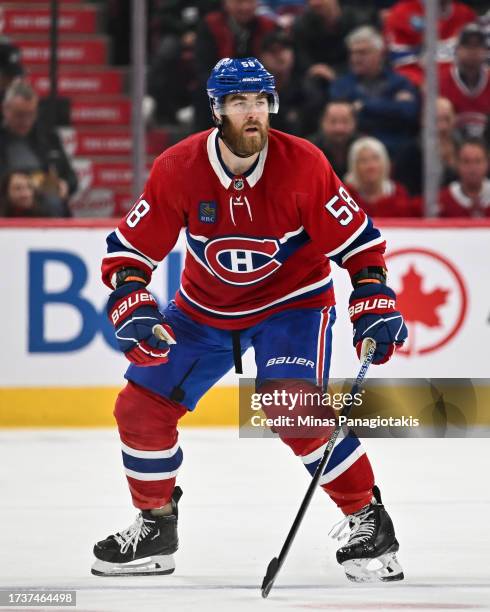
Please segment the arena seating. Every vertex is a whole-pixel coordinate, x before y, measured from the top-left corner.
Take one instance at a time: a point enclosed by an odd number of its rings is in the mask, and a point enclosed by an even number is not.
[[[79,189],[72,202],[72,211],[75,216],[120,216],[132,205],[130,192],[132,179],[130,122],[131,116],[128,69],[110,65],[111,51],[110,40],[102,31],[102,17],[99,5],[86,1],[64,0],[60,3],[59,24],[59,62],[58,95],[70,98],[70,124],[58,129],[79,178]],[[25,0],[21,3],[2,3],[0,10],[0,31],[11,39],[22,51],[22,61],[29,79],[41,97],[49,96],[50,86],[49,71],[50,49],[49,41],[50,21],[50,4],[41,0]],[[162,128],[148,131],[148,163],[169,144],[168,135]]]

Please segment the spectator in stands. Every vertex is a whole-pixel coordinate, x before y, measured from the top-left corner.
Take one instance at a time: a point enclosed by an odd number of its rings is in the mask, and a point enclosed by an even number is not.
[[[391,153],[413,137],[417,131],[420,104],[417,90],[406,78],[394,72],[385,65],[385,55],[384,42],[379,32],[369,26],[363,26],[348,34],[346,41],[349,50],[350,72],[334,81],[330,89],[331,98],[349,100],[358,114],[358,125],[359,131],[373,136],[382,141]]]
[[[15,79],[21,77],[23,74],[23,68],[21,62],[20,52],[17,47],[5,41],[0,41],[0,105],[3,100],[6,91]]]
[[[189,28],[180,34],[168,35],[162,38],[159,45],[151,59],[148,75],[148,94],[155,100],[155,119],[157,123],[170,124],[177,123],[181,115],[179,111],[191,107],[198,84],[195,62],[195,32],[189,23]]]
[[[385,21],[385,34],[392,64],[397,71],[413,81],[417,85],[423,85],[423,68],[421,64],[424,48],[425,6],[423,0],[399,0],[387,13]],[[443,63],[451,63],[453,56],[454,48],[458,33],[465,24],[475,21],[476,17],[475,11],[459,0],[439,0],[440,13],[438,27],[438,62]]]
[[[257,15],[258,0],[223,0],[222,10],[208,13],[198,27],[196,41],[196,62],[199,84],[196,91],[195,102],[195,129],[199,130],[211,127],[211,118],[205,85],[211,69],[221,57],[259,57],[264,37],[277,28],[275,22],[266,16]]]
[[[271,116],[271,127],[297,135],[302,133],[302,110],[304,98],[301,80],[295,72],[295,54],[292,41],[286,33],[281,31],[273,31],[264,38],[260,60],[264,65],[275,77],[276,88],[280,99],[279,112]]]
[[[352,196],[356,201],[366,212],[369,216],[396,217],[412,216],[413,212],[408,194],[404,187],[390,179],[390,162],[386,148],[379,140],[371,137],[362,137],[353,143],[349,152],[348,167],[348,174],[343,178]]]
[[[221,9],[221,0],[151,0],[148,13],[149,33],[149,54],[148,93],[155,101],[154,119],[161,124],[183,124],[182,136],[193,120],[193,104],[198,84],[195,53],[196,31],[198,25],[207,13]]]
[[[16,171],[11,171],[2,177],[0,184],[0,217],[54,217],[58,216],[59,210],[53,209],[46,197],[35,188],[33,180],[28,172]]]
[[[487,54],[485,33],[475,24],[468,24],[461,32],[457,44],[454,64],[446,66],[441,76],[440,85],[440,94],[452,101],[456,116],[456,127],[464,136],[483,137],[490,112],[490,70],[486,64]]]
[[[436,105],[438,142],[441,167],[441,186],[447,185],[456,178],[456,153],[459,142],[457,133],[455,129],[455,114],[451,102],[445,98],[438,98]],[[394,166],[394,177],[406,187],[411,197],[420,197],[423,190],[423,156],[421,139],[420,137],[401,148],[395,157]]]
[[[149,49],[151,55],[159,51],[163,43],[168,39],[177,39],[189,30],[194,30],[200,17],[197,2],[193,3],[186,0],[152,0],[149,5],[148,18],[148,27]]]
[[[49,198],[53,207],[58,207],[62,216],[69,216],[68,198],[77,189],[77,179],[58,136],[54,131],[49,133],[42,122],[38,120],[38,97],[30,85],[22,80],[14,82],[7,91],[3,103],[3,124],[0,129],[0,167],[3,172],[20,169],[29,171],[39,189]]]
[[[293,33],[295,41],[300,69],[309,77],[317,77],[329,82],[347,67],[348,54],[345,39],[348,33],[362,24],[356,10],[341,7],[339,0],[308,0],[305,12],[298,17],[293,26]]]
[[[145,0],[148,11],[148,48],[151,58],[155,52],[161,39],[169,33],[181,32],[187,28],[189,20],[195,19],[196,13],[201,19],[208,11],[220,9],[221,0]],[[97,5],[103,14],[103,21],[106,25],[106,30],[111,39],[111,59],[113,64],[127,66],[131,61],[131,8],[132,0],[105,0]]]
[[[351,103],[339,100],[330,102],[326,104],[320,123],[318,131],[309,137],[310,141],[321,149],[331,164],[337,175],[342,178],[347,173],[347,159],[350,146],[356,137],[356,117]]]
[[[366,22],[367,16],[358,8],[346,7],[338,0],[308,0],[304,13],[297,18],[293,26],[293,37],[295,41],[297,59],[299,72],[304,75],[308,106],[305,110],[305,116],[311,118],[310,123],[305,126],[308,134],[312,132],[317,128],[317,119],[329,98],[329,91],[330,83],[346,70],[348,61],[348,52],[345,40],[349,32]],[[375,14],[371,9],[370,13]]]
[[[489,168],[488,152],[483,141],[473,138],[465,141],[460,145],[457,155],[457,169],[459,180],[453,182],[446,188],[441,191],[439,197],[440,217],[490,217],[490,180],[487,176]]]
[[[238,57],[255,56],[259,54],[264,36],[276,28],[273,21],[265,17],[257,16],[257,0],[223,0],[222,10],[208,13],[204,19],[198,30],[197,51],[197,60],[201,72],[208,73],[210,68],[222,57]]]

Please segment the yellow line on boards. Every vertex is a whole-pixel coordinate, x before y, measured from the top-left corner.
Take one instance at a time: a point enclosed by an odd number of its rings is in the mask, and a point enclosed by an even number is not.
[[[438,398],[431,386],[426,383],[417,385],[376,385],[374,380],[360,406],[356,406],[352,416],[362,418],[415,417],[420,420],[420,425],[439,428],[448,426],[461,429],[461,436],[470,427],[490,428],[490,387],[484,380],[482,384],[462,385],[445,385]],[[54,387],[18,388],[0,387],[0,428],[33,427],[49,428],[64,427],[115,427],[115,420],[112,414],[119,387]],[[196,409],[182,418],[179,425],[187,427],[239,426],[239,387],[218,386],[211,389],[201,400]],[[243,410],[241,416],[241,425],[245,425],[252,415],[250,397],[255,391],[255,384],[241,388]]]
[[[116,426],[112,412],[117,395],[120,389],[116,387],[57,387],[42,388],[0,388],[0,428],[27,427],[93,427]],[[225,426],[238,426],[238,389],[234,387],[214,387],[202,398],[194,412],[188,414],[181,419],[180,424],[187,427]]]

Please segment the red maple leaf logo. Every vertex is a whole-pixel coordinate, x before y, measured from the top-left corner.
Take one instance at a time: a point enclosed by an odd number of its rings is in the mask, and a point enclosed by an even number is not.
[[[416,270],[414,265],[411,265],[406,273],[402,278],[402,287],[397,297],[397,305],[407,322],[416,322],[421,323],[429,327],[439,327],[443,324],[437,311],[439,307],[445,304],[451,291],[439,288],[437,288],[430,292],[425,292],[422,287],[423,278]]]

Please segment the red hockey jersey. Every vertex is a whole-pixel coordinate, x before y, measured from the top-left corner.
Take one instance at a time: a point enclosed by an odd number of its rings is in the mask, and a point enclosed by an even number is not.
[[[478,197],[473,199],[467,196],[462,189],[461,183],[457,181],[453,182],[446,188],[442,190],[439,195],[439,209],[441,217],[490,217],[490,179],[485,179]]]
[[[419,62],[423,52],[424,41],[425,13],[424,3],[420,0],[407,0],[396,3],[387,13],[384,31],[392,63],[396,70],[420,85],[423,80],[422,68]],[[438,47],[437,58],[439,62],[451,62],[453,58],[458,35],[463,26],[476,20],[476,14],[473,9],[461,2],[454,0],[439,18],[438,29]]]
[[[447,98],[452,102],[456,114],[457,126],[465,135],[475,137],[482,137],[484,133],[487,122],[487,117],[490,113],[490,71],[487,66],[483,67],[480,80],[477,86],[472,91],[467,87],[461,79],[458,69],[454,64],[450,66],[445,66],[440,77],[440,95]]]
[[[175,298],[178,305],[197,321],[225,329],[238,329],[251,326],[277,311],[294,307],[323,307],[334,303],[329,257],[352,273],[366,266],[384,266],[384,240],[370,220],[350,196],[319,149],[307,141],[270,129],[268,143],[245,176],[233,176],[222,162],[218,144],[219,132],[215,129],[194,135],[168,149],[156,159],[142,196],[108,239],[108,253],[103,262],[103,280],[112,287],[115,272],[122,267],[138,267],[150,274],[155,267],[172,249],[183,227],[186,233],[187,253],[180,288]]]

